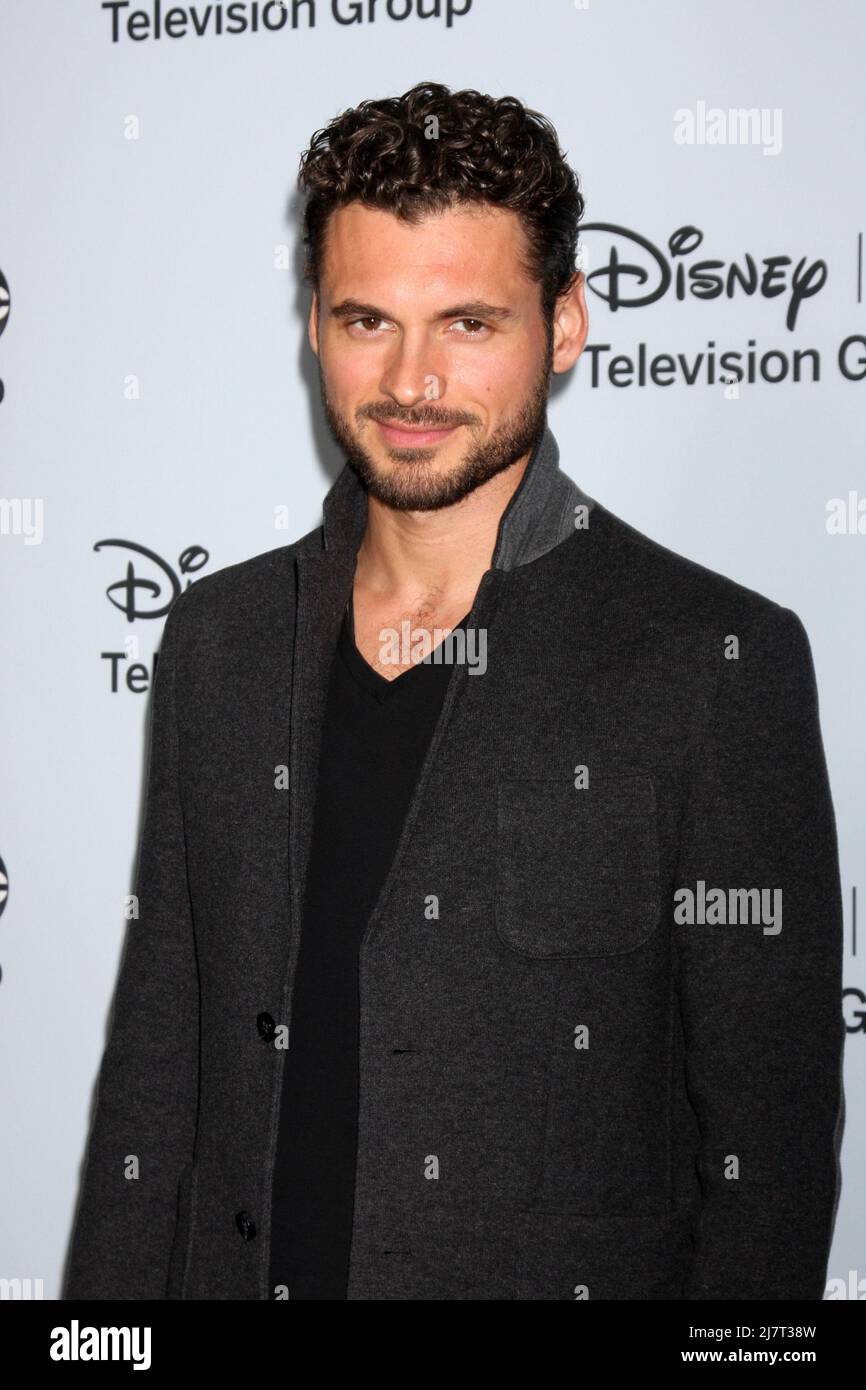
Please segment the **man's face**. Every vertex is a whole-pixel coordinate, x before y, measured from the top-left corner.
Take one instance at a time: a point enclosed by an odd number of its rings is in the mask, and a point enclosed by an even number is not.
[[[570,366],[584,341],[564,365],[555,366],[553,342],[540,313],[540,286],[526,276],[520,261],[524,233],[515,213],[486,205],[450,210],[409,226],[390,213],[354,203],[337,210],[329,219],[319,301],[314,296],[309,323],[310,342],[318,357],[322,398],[327,420],[339,447],[374,497],[395,509],[428,510],[450,505],[527,454],[544,427],[551,371]],[[575,303],[578,314],[583,303],[582,276]],[[405,431],[420,426],[427,432],[413,434]]]

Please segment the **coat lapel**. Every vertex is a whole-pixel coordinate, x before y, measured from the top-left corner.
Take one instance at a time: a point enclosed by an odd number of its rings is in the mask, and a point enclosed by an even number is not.
[[[292,932],[290,978],[294,972],[312,833],[321,738],[331,665],[343,615],[353,584],[356,550],[344,545],[326,550],[301,552],[296,559],[297,598],[291,698],[289,852]]]

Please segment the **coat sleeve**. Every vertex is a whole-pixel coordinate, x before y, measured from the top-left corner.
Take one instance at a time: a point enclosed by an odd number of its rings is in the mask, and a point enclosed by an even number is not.
[[[701,1199],[693,1261],[683,1294],[686,1299],[822,1299],[839,1182],[837,1148],[843,1110],[841,1067],[845,1028],[841,1008],[843,926],[835,821],[820,730],[816,685],[809,640],[798,616],[773,604],[740,640],[739,660],[720,658],[719,678],[708,719],[692,750],[675,887],[715,889],[771,889],[761,924],[712,925],[673,920],[677,981],[686,1048],[686,1086],[700,1129],[699,1175]],[[781,910],[770,923],[774,901]]]
[[[131,920],[97,1083],[94,1116],[85,1157],[84,1174],[67,1267],[64,1299],[166,1299],[181,1180],[188,1177],[193,1158],[198,1086],[199,1009],[197,971],[187,879],[184,830],[179,788],[178,741],[175,701],[180,625],[186,594],[171,609],[165,623],[154,683],[145,807],[136,878],[139,918]]]

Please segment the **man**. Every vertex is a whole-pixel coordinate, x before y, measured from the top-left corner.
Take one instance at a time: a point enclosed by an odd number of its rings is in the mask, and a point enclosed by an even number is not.
[[[297,542],[201,580],[179,598],[166,623],[156,684],[147,810],[139,870],[140,915],[119,977],[65,1297],[225,1299],[821,1299],[833,1222],[841,1099],[841,907],[835,831],[808,639],[795,613],[650,541],[584,494],[561,469],[545,411],[551,373],[571,369],[585,344],[588,316],[574,252],[584,203],[548,122],[515,102],[423,83],[398,99],[365,103],[318,132],[302,163],[311,304],[309,327],[328,422],[348,461],[325,501],[323,526]]]

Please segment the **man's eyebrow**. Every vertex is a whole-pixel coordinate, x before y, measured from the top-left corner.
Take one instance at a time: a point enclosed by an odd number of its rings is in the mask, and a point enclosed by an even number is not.
[[[434,316],[434,321],[456,318],[491,319],[497,321],[506,321],[518,317],[514,311],[506,307],[492,305],[480,300],[475,300],[445,309]],[[371,304],[348,299],[332,307],[330,311],[330,316],[340,320],[369,317],[387,320],[392,317],[387,312]]]

